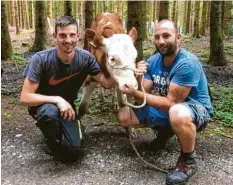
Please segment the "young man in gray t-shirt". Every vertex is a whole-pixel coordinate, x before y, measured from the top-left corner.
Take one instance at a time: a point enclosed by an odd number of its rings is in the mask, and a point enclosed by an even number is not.
[[[51,151],[51,154],[59,160],[66,161],[74,161],[79,157],[81,141],[83,140],[83,134],[81,124],[77,117],[74,102],[77,96],[77,93],[87,76],[90,75],[105,88],[111,88],[114,80],[105,78],[95,58],[87,51],[75,48],[79,39],[77,21],[69,16],[63,16],[56,21],[54,37],[58,47],[39,52],[33,55],[24,71],[25,80],[22,89],[20,100],[22,104],[29,106],[29,112],[37,121],[37,125],[42,132]]]

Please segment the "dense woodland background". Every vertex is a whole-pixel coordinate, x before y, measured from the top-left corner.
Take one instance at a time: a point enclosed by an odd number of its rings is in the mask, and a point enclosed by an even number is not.
[[[47,45],[46,40],[46,35],[53,30],[55,19],[63,15],[70,15],[77,19],[81,31],[88,27],[89,27],[92,19],[98,12],[118,12],[121,16],[123,22],[128,31],[130,27],[135,26],[140,34],[136,44],[139,54],[138,59],[143,59],[143,48],[142,44],[144,40],[150,39],[153,34],[154,25],[159,20],[167,18],[174,20],[177,24],[180,32],[185,35],[190,35],[195,38],[199,38],[203,36],[210,36],[210,48],[209,63],[215,65],[226,65],[228,61],[225,59],[223,39],[233,35],[233,5],[232,1],[57,1],[53,0],[43,1],[9,0],[11,1],[2,1],[1,5],[2,33],[2,50],[2,59],[11,58],[12,54],[12,48],[9,35],[8,24],[16,28],[16,33],[19,34],[26,29],[35,29],[35,40],[29,51],[39,51],[45,49]]]
[[[59,1],[53,0],[41,1],[12,0],[8,1],[1,1],[1,57],[2,71],[11,62],[15,65],[20,76],[19,84],[16,90],[10,87],[6,80],[13,78],[12,75],[19,76],[19,74],[11,74],[3,73],[2,86],[2,94],[8,94],[14,91],[18,93],[20,92],[23,79],[21,79],[21,72],[27,63],[28,58],[35,52],[54,46],[52,39],[52,35],[56,18],[65,15],[71,15],[78,21],[80,34],[84,35],[85,29],[89,27],[92,19],[98,12],[118,12],[127,31],[133,26],[137,29],[139,37],[136,43],[136,47],[138,51],[138,60],[145,59],[153,53],[155,49],[152,43],[152,39],[154,27],[157,21],[167,18],[173,20],[177,23],[180,33],[182,33],[182,46],[194,53],[199,57],[205,68],[213,96],[213,102],[215,110],[215,115],[214,120],[224,126],[233,128],[233,98],[232,94],[233,63],[233,1],[132,1]],[[112,109],[108,102],[95,100],[94,106],[88,111],[94,114],[100,113],[102,117],[104,112],[110,114]],[[84,36],[78,45],[78,47],[85,47],[84,40]],[[16,95],[17,101],[12,102],[18,102],[18,95]],[[80,97],[78,96],[77,102]]]

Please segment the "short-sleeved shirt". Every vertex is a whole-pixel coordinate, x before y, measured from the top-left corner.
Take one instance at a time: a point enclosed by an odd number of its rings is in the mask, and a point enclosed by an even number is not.
[[[92,76],[97,75],[101,70],[94,56],[87,51],[81,49],[75,48],[75,56],[70,64],[64,64],[57,55],[57,51],[56,47],[51,49],[39,52],[32,56],[29,62],[24,71],[24,76],[30,80],[39,83],[39,86],[37,90],[37,93],[45,95],[56,96],[60,96],[70,103],[72,104],[77,97],[77,93],[89,73]]]
[[[150,80],[153,82],[152,94],[163,96],[167,96],[170,82],[172,82],[179,85],[184,86],[192,87],[190,92],[188,96],[185,101],[196,101],[204,106],[208,111],[211,116],[213,113],[213,109],[210,98],[208,90],[207,80],[201,64],[197,57],[184,49],[180,49],[180,50],[175,60],[170,67],[165,67],[163,60],[163,56],[159,53],[152,56],[148,59],[149,67],[147,72],[145,75],[145,79]]]

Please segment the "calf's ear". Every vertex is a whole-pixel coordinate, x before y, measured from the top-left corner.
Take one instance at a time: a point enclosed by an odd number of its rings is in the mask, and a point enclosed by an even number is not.
[[[96,31],[92,29],[87,28],[86,30],[85,28],[85,36],[87,39],[88,40],[94,40],[94,38],[96,35]]]
[[[135,44],[136,41],[138,37],[137,31],[135,27],[132,27],[128,34],[131,38],[134,44]]]

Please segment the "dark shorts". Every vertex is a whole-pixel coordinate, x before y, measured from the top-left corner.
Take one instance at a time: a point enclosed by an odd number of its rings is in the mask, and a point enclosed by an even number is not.
[[[134,111],[138,119],[140,124],[145,124],[151,127],[158,126],[165,126],[169,127],[170,126],[170,122],[168,113],[150,106],[146,105],[145,107],[138,109],[134,109]],[[209,122],[211,118],[208,111],[207,111],[205,107],[204,107],[199,103],[192,101],[188,101],[190,102],[186,102],[180,103],[185,106],[189,109],[189,110],[191,114],[192,120],[193,123],[196,124],[198,131],[203,130],[206,126],[208,122]]]

